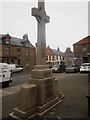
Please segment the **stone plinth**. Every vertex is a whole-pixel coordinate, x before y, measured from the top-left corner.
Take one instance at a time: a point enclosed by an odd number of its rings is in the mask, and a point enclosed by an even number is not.
[[[56,96],[54,89],[55,91],[54,87],[55,89],[55,77],[50,77],[48,78],[39,79],[31,78],[29,80],[29,84],[36,84],[37,86],[37,92],[38,98],[37,99],[38,105],[42,105],[45,104]]]
[[[53,76],[52,75],[52,71],[49,69],[37,69],[39,70],[34,69],[33,71],[32,69],[31,78],[41,79],[45,78]]]
[[[37,97],[38,95],[37,100],[37,114],[40,115],[44,114],[46,112],[53,107],[61,102],[63,100],[61,100],[64,96],[59,92],[58,85],[58,80],[56,79],[55,78],[52,73],[52,70],[47,67],[49,66],[45,65],[38,65],[32,70],[31,77],[30,79],[29,77],[28,84],[36,84],[37,86]]]
[[[29,84],[31,85],[25,85],[21,87],[19,95],[19,99],[17,108],[22,111],[24,111],[24,112],[37,105],[37,100],[36,102],[37,96],[37,85],[33,84]]]
[[[32,70],[31,74],[31,78],[29,78],[28,83],[28,85],[26,85],[22,87],[21,87],[19,96],[19,100],[17,108],[16,108],[13,110],[15,111],[8,115],[10,116],[10,117],[15,119],[18,120],[28,120],[34,116],[36,115],[40,116],[42,115],[57,105],[61,102],[62,102],[62,98],[65,97],[59,92],[58,85],[58,80],[56,79],[55,78],[52,73],[52,70],[47,67],[49,66],[43,65],[38,65]]]
[[[33,114],[36,113],[37,109],[37,85],[33,84],[29,84],[31,85],[25,85],[20,88],[19,98],[17,108],[15,108],[13,113],[10,114],[10,116],[14,118],[13,116],[18,116],[20,120],[21,118],[26,119],[29,117]]]

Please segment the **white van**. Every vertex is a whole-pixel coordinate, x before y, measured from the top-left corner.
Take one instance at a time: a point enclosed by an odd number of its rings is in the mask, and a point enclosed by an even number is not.
[[[10,70],[9,71],[9,67],[7,63],[0,63],[0,87],[2,87],[8,85],[12,82],[12,74]]]
[[[10,71],[13,72],[19,72],[23,70],[23,68],[18,66],[17,64],[8,64],[9,68]]]

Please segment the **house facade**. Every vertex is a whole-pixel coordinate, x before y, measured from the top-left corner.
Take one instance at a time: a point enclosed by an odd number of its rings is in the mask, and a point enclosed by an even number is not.
[[[63,54],[64,61],[66,65],[70,64],[74,64],[74,54],[71,50],[70,47],[67,47],[64,53]]]
[[[59,47],[57,50],[53,49],[52,49],[48,46],[46,49],[46,60],[48,65],[52,66],[56,64],[61,64],[59,63],[63,61],[63,54],[64,53],[60,52]]]
[[[73,43],[74,55],[74,63],[80,66],[83,62],[84,63],[90,62],[89,60],[90,52],[90,36],[88,36],[86,37],[74,44]]]
[[[46,48],[46,61],[48,65],[53,66],[54,64],[54,58],[55,54],[54,53],[49,46]]]
[[[9,34],[5,34],[4,36],[4,34],[0,34],[0,62],[7,63],[11,64],[11,63],[15,64],[19,64],[18,65],[23,67],[25,69],[32,69],[34,67],[35,63],[35,48],[30,42],[28,38],[28,35],[27,34],[23,35],[23,38],[22,39],[10,36]]]

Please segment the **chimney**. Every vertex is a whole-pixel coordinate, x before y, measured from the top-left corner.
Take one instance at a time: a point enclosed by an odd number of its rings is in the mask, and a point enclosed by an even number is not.
[[[60,51],[59,47],[57,47],[57,51]]]
[[[24,34],[23,37],[24,40],[28,40],[28,35],[26,34]]]

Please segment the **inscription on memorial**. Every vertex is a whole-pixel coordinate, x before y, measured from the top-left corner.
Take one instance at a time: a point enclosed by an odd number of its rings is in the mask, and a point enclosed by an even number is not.
[[[53,84],[53,80],[52,79],[48,79],[45,81],[45,85],[52,84]]]
[[[43,73],[44,77],[50,76],[51,75],[51,71],[48,71]]]
[[[45,81],[45,91],[46,89],[45,99],[51,98],[53,95],[53,80],[51,79],[49,79]]]
[[[45,99],[46,98],[47,99],[53,96],[53,93],[52,89],[49,88],[46,93]]]

